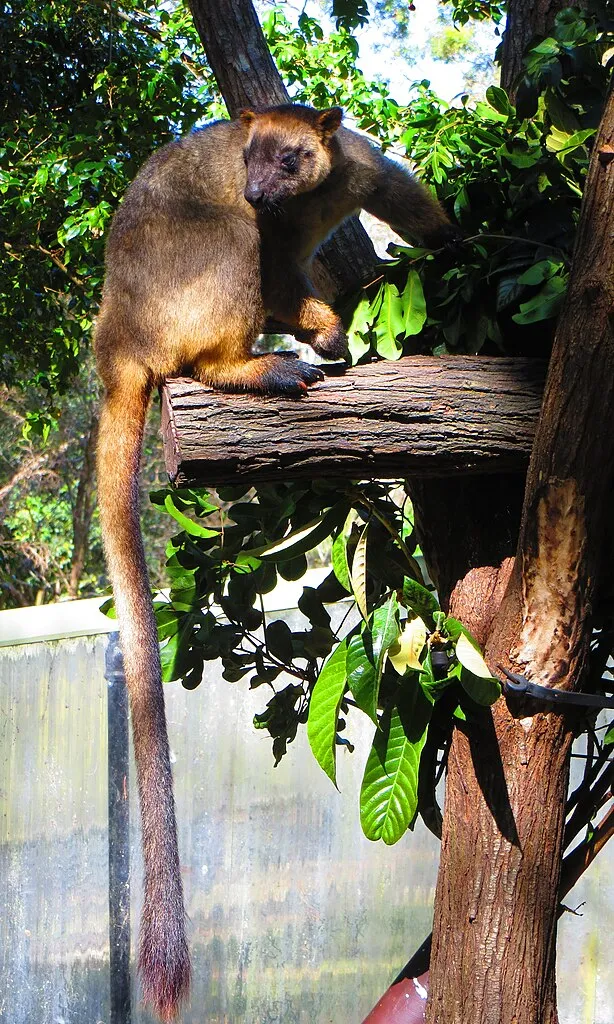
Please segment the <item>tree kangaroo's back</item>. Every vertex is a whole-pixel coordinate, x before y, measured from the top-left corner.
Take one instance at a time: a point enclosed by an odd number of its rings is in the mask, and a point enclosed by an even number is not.
[[[238,120],[217,122],[156,152],[142,168],[116,214],[108,238],[104,293],[95,331],[96,357],[104,388],[98,456],[99,504],[107,563],[116,602],[129,695],[140,798],[145,881],[139,960],[145,998],[164,1022],[174,1019],[191,982],[157,634],[139,523],[138,474],[144,424],[151,391],[167,377],[183,373],[220,389],[300,396],[322,376],[320,369],[277,353],[253,357],[252,346],[268,315],[287,324],[322,357],[339,358],[346,354],[346,337],[338,315],[317,297],[309,277],[310,261],[319,244],[347,217],[363,208],[397,229],[431,245],[441,244],[451,229],[444,212],[419,182],[364,138],[341,127],[342,111],[336,108],[321,112],[308,107],[287,105],[243,114]]]

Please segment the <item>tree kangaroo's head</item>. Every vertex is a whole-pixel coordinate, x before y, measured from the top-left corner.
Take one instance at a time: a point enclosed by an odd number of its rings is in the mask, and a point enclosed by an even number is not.
[[[244,152],[246,171],[245,200],[257,210],[275,209],[291,197],[313,190],[329,175],[332,164],[332,138],[340,125],[343,113],[340,107],[321,112],[305,106],[286,105],[267,109],[261,112],[245,111],[240,115],[240,121],[246,129]]]

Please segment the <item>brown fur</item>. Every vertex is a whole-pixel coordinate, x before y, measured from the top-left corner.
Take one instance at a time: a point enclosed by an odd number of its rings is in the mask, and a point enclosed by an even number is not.
[[[189,987],[190,975],[169,756],[156,629],[140,532],[137,481],[144,422],[151,390],[166,377],[184,373],[224,389],[300,395],[323,374],[313,366],[278,355],[252,356],[251,348],[268,314],[290,325],[322,355],[337,358],[346,354],[346,340],[341,321],[331,308],[315,296],[309,277],[310,260],[318,246],[344,218],[363,208],[405,232],[433,244],[450,228],[441,208],[412,176],[358,135],[340,127],[341,111],[286,106],[242,114],[237,121],[216,123],[156,152],[141,170],[115,216],[108,239],[106,282],[94,339],[99,370],[105,388],[99,440],[99,504],[108,566],[117,605],[131,708],[141,810],[145,873],[145,888],[139,962],[145,997],[164,1021],[172,1021]]]

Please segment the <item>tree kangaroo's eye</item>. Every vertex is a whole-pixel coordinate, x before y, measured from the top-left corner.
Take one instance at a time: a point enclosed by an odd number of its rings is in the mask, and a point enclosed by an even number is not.
[[[287,154],[281,157],[281,165],[283,169],[291,173],[295,172],[298,167],[298,156],[294,153],[290,153],[292,154]]]

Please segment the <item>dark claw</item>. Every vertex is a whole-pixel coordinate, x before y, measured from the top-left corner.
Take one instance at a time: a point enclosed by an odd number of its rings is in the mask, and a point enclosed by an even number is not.
[[[325,379],[325,375],[319,367],[298,360],[297,366],[300,370],[303,378],[308,384],[314,383],[317,381]]]
[[[301,396],[305,394],[309,385],[324,379],[324,373],[317,367],[297,359],[288,360],[284,358],[279,358],[263,377],[261,382],[263,392],[272,395],[288,395]]]

